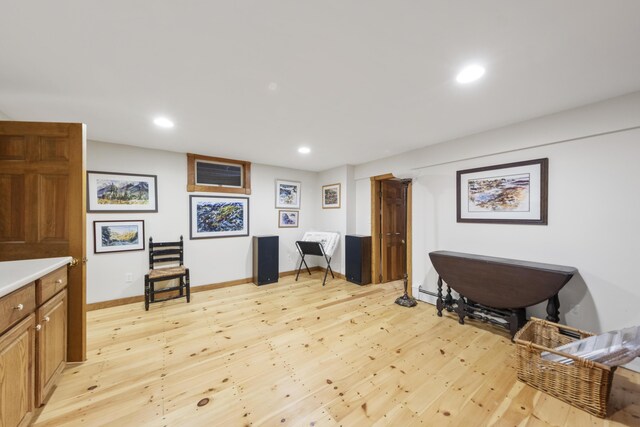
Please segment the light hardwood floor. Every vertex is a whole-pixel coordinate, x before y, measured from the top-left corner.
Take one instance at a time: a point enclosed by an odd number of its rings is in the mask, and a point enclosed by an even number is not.
[[[249,284],[193,294],[189,305],[183,299],[152,305],[148,313],[140,303],[88,312],[88,362],[67,368],[50,400],[36,420],[35,426],[99,425],[128,426],[323,426],[416,425],[593,426],[640,425],[640,375],[621,368],[615,374],[608,421],[595,418],[517,381],[513,362],[514,346],[502,330],[472,322],[460,326],[452,315],[438,318],[434,307],[423,303],[414,308],[403,308],[392,303],[402,290],[399,282],[361,287],[335,278],[322,287],[320,272],[294,283],[293,277],[282,278],[279,283],[259,287]]]

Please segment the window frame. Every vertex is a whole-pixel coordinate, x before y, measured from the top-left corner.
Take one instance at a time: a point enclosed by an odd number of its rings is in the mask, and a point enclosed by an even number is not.
[[[187,166],[188,170],[187,189],[188,192],[209,192],[222,193],[251,194],[251,185],[250,181],[251,171],[251,162],[245,161],[215,157],[200,155],[191,153],[187,153]],[[233,187],[221,185],[209,184],[205,185],[197,184],[196,177],[196,161],[221,164],[224,165],[239,165],[242,169],[242,187]]]

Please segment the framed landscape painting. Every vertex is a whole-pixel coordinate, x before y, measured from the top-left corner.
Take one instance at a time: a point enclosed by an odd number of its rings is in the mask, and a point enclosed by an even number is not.
[[[87,171],[87,212],[107,212],[111,213],[138,212],[157,212],[157,175],[126,174],[109,172]]]
[[[322,187],[322,208],[326,209],[331,208],[340,208],[340,202],[341,198],[340,191],[340,183],[336,184],[326,185]]]
[[[198,196],[190,195],[190,238],[195,239],[229,237],[249,236],[249,198],[245,197]]]
[[[547,204],[548,158],[457,171],[457,222],[486,223],[529,224],[547,225]]]
[[[112,221],[94,221],[94,254],[105,253],[145,250],[144,220],[114,220]]]
[[[276,208],[300,209],[301,193],[301,183],[296,181],[276,180]]]
[[[278,225],[279,228],[297,228],[299,225],[299,211],[295,211],[279,210],[278,213],[279,218]]]

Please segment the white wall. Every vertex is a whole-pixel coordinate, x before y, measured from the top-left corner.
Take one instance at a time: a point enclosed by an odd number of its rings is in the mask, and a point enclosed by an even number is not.
[[[340,242],[333,254],[331,262],[331,267],[334,272],[344,273],[344,239],[347,232],[347,206],[348,197],[347,195],[348,189],[346,184],[348,180],[348,169],[354,167],[348,166],[341,166],[329,170],[318,173],[318,186],[321,191],[323,185],[340,184],[341,188],[340,195],[341,200],[339,209],[334,208],[326,209],[322,209],[322,194],[320,191],[319,207],[316,228],[317,231],[337,232],[340,234]],[[318,262],[318,265],[325,266],[326,262]]]
[[[413,292],[417,297],[419,285],[433,292],[436,288],[437,276],[428,259],[428,252],[435,250],[448,250],[574,266],[581,272],[560,292],[562,322],[596,332],[640,324],[638,273],[635,265],[640,254],[640,222],[637,217],[640,207],[637,186],[637,163],[640,153],[640,92],[619,98],[419,150],[381,161],[356,166],[357,190],[358,233],[370,232],[370,220],[366,217],[370,207],[369,176],[400,169],[417,169],[422,173],[413,186]],[[549,226],[456,223],[456,170],[538,158],[549,157]],[[534,315],[544,316],[543,305],[531,310]]]
[[[293,243],[316,223],[316,217],[320,204],[320,193],[316,173],[256,164],[252,164],[251,176],[252,192],[250,196],[250,235],[246,237],[189,240],[189,194],[203,194],[186,192],[187,178],[187,166],[186,155],[178,153],[90,141],[87,150],[87,170],[149,174],[158,176],[158,213],[107,214],[87,213],[87,302],[92,303],[143,294],[144,275],[148,269],[148,250],[143,251],[103,254],[93,254],[93,221],[119,219],[144,219],[146,239],[150,236],[159,241],[176,239],[183,234],[185,241],[185,264],[190,268],[192,285],[197,286],[252,277],[252,257],[251,236],[279,234],[280,238],[280,272],[294,270],[297,254]],[[278,228],[275,204],[275,179],[293,180],[302,182],[301,197],[300,228]],[[133,280],[130,284],[125,281],[127,272],[133,274]]]
[[[0,120],[10,120],[10,119],[6,114],[1,111],[0,112]]]

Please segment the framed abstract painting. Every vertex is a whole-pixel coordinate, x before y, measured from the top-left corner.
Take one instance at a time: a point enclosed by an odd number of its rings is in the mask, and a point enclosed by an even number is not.
[[[249,236],[249,197],[241,197],[202,196],[190,195],[190,238],[195,239]]]
[[[539,159],[457,171],[457,222],[482,223],[527,224],[547,225],[548,177],[548,158]]]
[[[326,185],[322,187],[322,209],[336,208],[340,208],[341,196],[341,186],[338,182],[337,184]]]
[[[301,193],[301,183],[296,181],[278,180],[276,182],[276,208],[293,209],[300,209]]]
[[[299,225],[299,211],[278,210],[278,228],[297,228]]]

